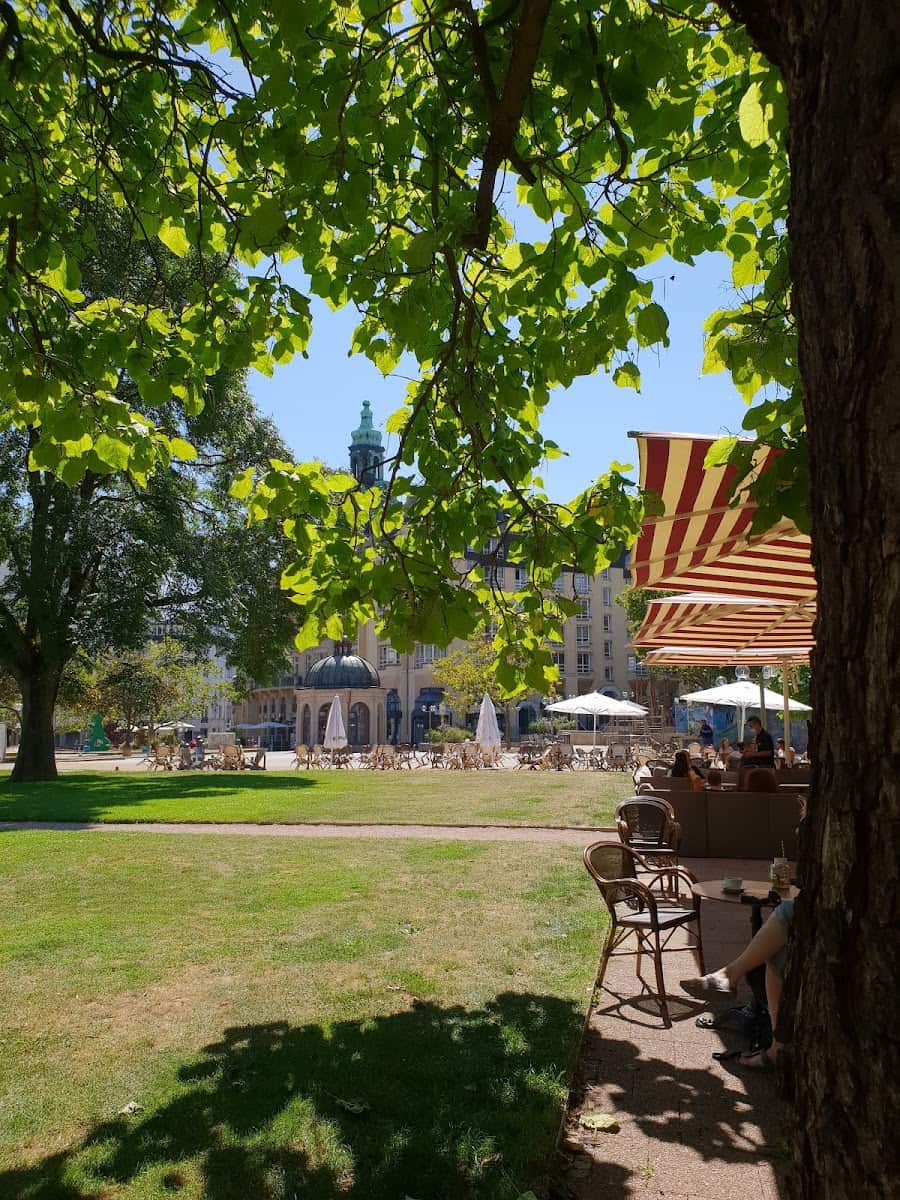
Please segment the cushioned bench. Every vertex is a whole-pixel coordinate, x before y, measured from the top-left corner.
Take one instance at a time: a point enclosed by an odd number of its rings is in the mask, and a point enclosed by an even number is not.
[[[800,821],[801,803],[799,795],[789,791],[766,793],[709,790],[694,792],[669,789],[655,794],[669,801],[682,828],[682,838],[679,852],[682,857],[740,858],[771,859],[784,851],[788,858],[797,859],[796,829]]]

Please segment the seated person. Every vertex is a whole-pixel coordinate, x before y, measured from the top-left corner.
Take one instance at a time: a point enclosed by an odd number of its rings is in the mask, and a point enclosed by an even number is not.
[[[733,746],[729,745],[723,763],[723,769],[730,770],[738,770],[741,765],[742,757],[745,743],[739,741]]]
[[[712,768],[707,771],[705,786],[707,790],[722,790],[722,773],[720,769]]]
[[[778,793],[778,783],[774,771],[766,768],[754,768],[746,772],[743,784],[743,789],[749,792],[772,793]]]
[[[766,964],[765,982],[767,1003],[773,1032],[777,1030],[778,1009],[782,991],[787,940],[794,913],[794,901],[786,898],[774,910],[766,922],[739,956],[718,971],[693,979],[682,980],[681,985],[690,995],[702,999],[717,996],[730,997],[735,995],[738,982],[752,969]],[[769,1049],[740,1055],[739,1063],[754,1069],[766,1069],[772,1066],[780,1049],[780,1043],[774,1039]]]
[[[672,767],[669,773],[671,778],[686,778],[690,780],[692,790],[702,790],[705,786],[705,780],[703,775],[693,764],[687,750],[676,751]]]
[[[780,768],[787,766],[791,768],[794,764],[796,753],[794,747],[790,747],[789,751],[786,750],[784,737],[776,740],[775,753],[776,766]]]

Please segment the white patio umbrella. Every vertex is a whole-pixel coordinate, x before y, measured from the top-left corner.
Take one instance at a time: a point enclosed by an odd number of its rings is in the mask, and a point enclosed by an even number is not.
[[[770,710],[777,711],[783,709],[788,712],[812,712],[810,706],[786,696],[781,696],[748,680],[741,680],[730,683],[679,696],[679,700],[690,703],[730,706],[738,708],[740,712],[740,720],[738,738],[742,740],[747,708],[762,704],[761,718],[764,722],[765,711]]]
[[[593,741],[596,745],[597,723],[598,716],[630,718],[635,719],[645,717],[648,713],[648,709],[633,702],[620,700],[596,691],[588,694],[567,699],[546,706],[548,711],[574,715],[593,715]]]
[[[475,737],[475,742],[482,751],[498,751],[502,743],[495,707],[489,695],[484,693],[480,708]]]
[[[347,745],[347,738],[343,720],[339,696],[335,695],[329,710],[323,743],[325,749],[330,750],[341,748]]]

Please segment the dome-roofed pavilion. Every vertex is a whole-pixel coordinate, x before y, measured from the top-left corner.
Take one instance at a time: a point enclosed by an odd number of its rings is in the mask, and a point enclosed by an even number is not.
[[[381,686],[380,678],[376,669],[369,661],[353,653],[351,642],[343,641],[335,644],[334,653],[312,665],[306,677],[305,687],[318,689],[347,688],[359,689]]]
[[[312,745],[322,743],[329,708],[334,696],[339,696],[349,745],[357,747],[384,740],[386,727],[386,705],[387,689],[382,686],[378,672],[371,662],[353,652],[352,644],[347,640],[335,643],[333,653],[313,664],[307,673],[304,686],[298,693],[297,728],[297,744]],[[355,693],[364,693],[358,699]]]

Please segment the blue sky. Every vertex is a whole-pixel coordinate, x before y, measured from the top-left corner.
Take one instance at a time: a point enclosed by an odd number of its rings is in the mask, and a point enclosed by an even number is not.
[[[635,463],[634,444],[627,437],[627,430],[721,433],[738,432],[745,408],[727,373],[701,376],[703,318],[731,301],[730,264],[724,256],[706,255],[693,267],[661,260],[647,274],[656,282],[656,298],[669,313],[671,346],[666,350],[642,351],[638,361],[642,372],[642,393],[615,387],[609,376],[602,372],[555,391],[546,412],[542,431],[566,452],[564,457],[547,464],[543,474],[549,496],[563,502],[583,489],[614,460]],[[334,314],[323,304],[316,301],[309,357],[277,367],[272,379],[252,372],[249,387],[259,407],[273,418],[299,461],[318,458],[334,466],[346,466],[351,430],[357,426],[362,400],[369,399],[378,426],[402,403],[407,381],[400,375],[386,379],[365,357],[346,355],[357,318],[352,308]]]

